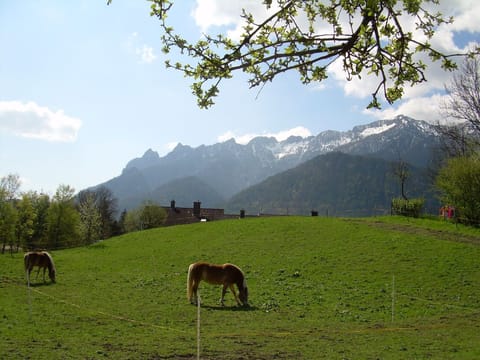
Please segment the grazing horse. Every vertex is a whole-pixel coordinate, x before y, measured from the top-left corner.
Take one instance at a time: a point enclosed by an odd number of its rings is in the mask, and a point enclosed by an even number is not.
[[[248,289],[244,275],[240,268],[235,265],[231,264],[216,265],[203,262],[197,262],[190,265],[188,270],[187,285],[187,296],[191,303],[197,303],[198,299],[197,295],[197,291],[199,284],[202,280],[215,285],[223,285],[221,300],[221,305],[224,306],[224,297],[229,287],[233,294],[238,305],[248,306]],[[237,296],[234,286],[235,284],[239,291],[239,295]]]
[[[46,269],[48,269],[49,277],[54,284],[55,282],[56,269],[54,264],[53,259],[49,253],[45,251],[37,251],[33,252],[27,252],[24,256],[25,270],[27,274],[27,280],[30,285],[30,274],[34,266],[38,266],[37,278],[41,268],[43,268],[43,279],[45,283],[45,275]]]

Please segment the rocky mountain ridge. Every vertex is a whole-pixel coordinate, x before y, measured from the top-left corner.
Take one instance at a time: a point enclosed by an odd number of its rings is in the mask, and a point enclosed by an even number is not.
[[[185,178],[190,178],[188,192],[198,194],[195,200],[201,200],[205,206],[220,206],[219,199],[227,200],[244,189],[257,184],[271,176],[293,168],[320,155],[335,151],[353,155],[365,155],[391,161],[400,159],[422,169],[427,167],[431,158],[431,152],[439,143],[439,137],[435,126],[428,123],[403,116],[399,116],[394,119],[376,121],[366,125],[357,126],[348,131],[325,131],[315,136],[305,137],[291,137],[283,141],[278,141],[272,137],[256,137],[245,145],[236,143],[234,139],[211,145],[202,145],[195,148],[180,144],[171,152],[162,158],[152,149],[147,150],[143,156],[128,162],[121,175],[102,184],[111,190],[118,199],[120,208],[131,208],[137,206],[146,199],[157,201],[160,194],[159,189],[172,189],[176,183],[188,183],[178,181]],[[170,194],[162,194],[161,199],[169,198]],[[192,202],[178,205],[190,206]],[[190,181],[196,177],[199,182]],[[177,194],[182,189],[175,189]]]

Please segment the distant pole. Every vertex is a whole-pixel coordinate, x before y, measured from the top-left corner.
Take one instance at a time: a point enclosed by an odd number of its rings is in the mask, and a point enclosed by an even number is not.
[[[200,295],[201,294],[197,293],[197,360],[200,360],[200,327],[201,329],[200,322],[200,314],[201,302]]]
[[[27,294],[29,310],[29,315],[31,321],[33,319],[32,314],[32,307],[31,294],[30,279],[30,275],[28,269],[26,270],[27,286]]]
[[[395,275],[393,275],[392,278],[392,303],[391,316],[391,320],[392,324],[394,322],[395,304]]]

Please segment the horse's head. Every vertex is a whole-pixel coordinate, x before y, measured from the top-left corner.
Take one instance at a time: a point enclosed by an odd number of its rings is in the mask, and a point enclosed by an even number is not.
[[[49,275],[49,277],[53,283],[55,283],[56,271],[55,265],[53,259],[50,254],[46,252],[42,252],[44,264],[44,266],[48,267]]]
[[[243,305],[244,306],[249,306],[248,299],[248,289],[245,285],[243,288],[239,290],[239,298]]]
[[[54,268],[50,268],[49,271],[49,276],[52,282],[54,283],[56,282],[55,280],[56,272]]]

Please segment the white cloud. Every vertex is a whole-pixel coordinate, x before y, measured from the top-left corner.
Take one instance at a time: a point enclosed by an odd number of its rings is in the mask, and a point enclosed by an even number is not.
[[[239,144],[246,144],[254,138],[259,136],[266,137],[274,137],[277,141],[281,141],[285,140],[291,136],[307,137],[312,135],[310,131],[306,127],[299,126],[288,130],[281,131],[276,133],[269,133],[255,134],[251,133],[249,134],[237,135],[232,131],[228,131],[222,135],[218,136],[218,141],[223,142],[227,141],[233,138]]]
[[[430,3],[426,3],[426,6],[437,10],[444,14],[452,14],[454,17],[454,23],[451,25],[452,31],[459,31],[480,32],[480,24],[478,20],[478,15],[480,11],[480,2],[477,0],[450,0],[448,1],[441,1],[437,7]]]
[[[397,107],[389,107],[383,110],[364,110],[364,113],[380,119],[390,119],[400,115],[405,115],[416,119],[425,121],[436,124],[442,121],[442,117],[439,109],[445,100],[445,95],[436,94],[429,97],[420,97],[407,100],[402,103]]]
[[[0,101],[0,131],[22,137],[57,142],[73,142],[77,139],[78,132],[82,124],[80,119],[66,115],[63,110],[54,111],[46,107],[39,106],[35,102],[5,101]]]
[[[218,136],[217,140],[220,142],[224,142],[229,140],[233,138],[237,140],[235,141],[238,143],[244,143],[240,141],[238,136],[235,135],[234,132],[229,130],[225,133],[219,136]],[[246,136],[251,136],[249,135],[248,135]],[[252,139],[254,137],[253,135]],[[248,143],[249,139],[247,142]]]
[[[165,144],[164,148],[169,152],[175,149],[179,143],[178,141],[173,141],[175,142],[170,142],[166,144]]]
[[[197,25],[200,27],[203,32],[208,31],[208,28],[214,26],[226,26],[234,24],[238,22],[241,9],[241,1],[232,2],[209,0],[197,0],[197,4],[192,13]]]
[[[132,32],[128,37],[126,43],[126,45],[129,49],[134,48],[135,44],[139,41],[138,38],[139,36],[137,32]]]
[[[180,143],[179,141],[174,141],[166,143],[165,143],[161,145],[159,149],[157,149],[157,152],[159,156],[164,156],[168,154],[174,150]]]
[[[422,120],[434,124],[446,124],[459,123],[463,122],[462,120],[447,118],[441,113],[441,109],[448,100],[448,95],[435,94],[431,96],[413,98],[403,102],[398,107],[390,107],[386,109],[380,110],[365,109],[363,112],[368,115],[372,116],[379,119],[391,119],[399,115],[404,115],[418,120]]]
[[[314,91],[320,92],[326,90],[328,87],[326,82],[328,81],[326,80],[324,80],[320,82],[314,82],[307,85],[309,89],[309,90]]]
[[[156,59],[156,55],[154,55],[153,50],[153,48],[146,45],[144,45],[140,48],[136,48],[136,53],[140,58],[140,62],[143,63],[151,63]]]
[[[275,137],[278,141],[282,141],[285,140],[291,136],[294,136],[307,137],[312,135],[310,131],[307,128],[300,126],[294,128],[269,135],[267,136],[270,136]]]
[[[149,64],[155,61],[157,57],[154,53],[154,48],[146,44],[142,44],[139,34],[136,32],[132,32],[127,39],[126,44],[127,50],[131,53],[135,54],[137,56],[139,63],[145,64]]]
[[[196,23],[200,28],[202,32],[208,32],[209,28],[217,26],[225,26],[231,28],[227,32],[228,36],[234,39],[239,39],[243,29],[244,22],[241,16],[243,8],[257,19],[264,19],[276,9],[275,5],[269,9],[261,2],[257,0],[239,0],[235,1],[215,0],[196,0],[196,6],[192,13]]]

